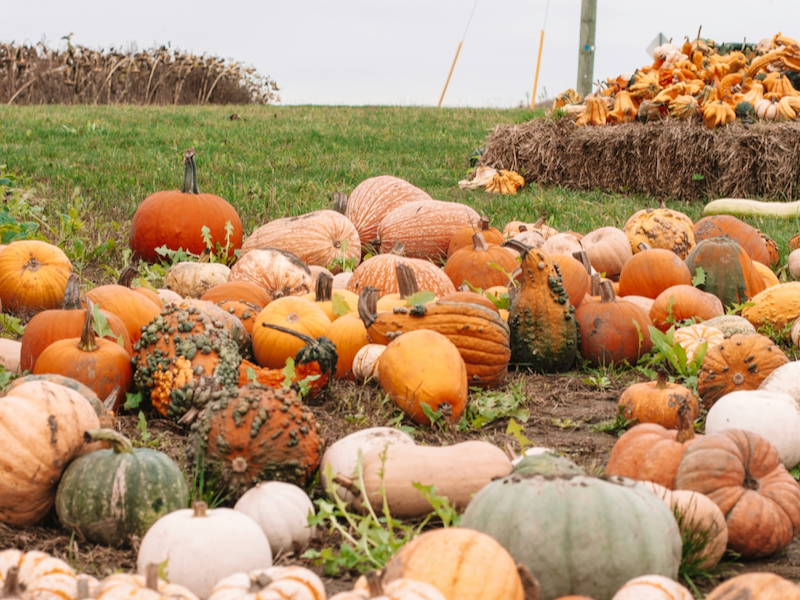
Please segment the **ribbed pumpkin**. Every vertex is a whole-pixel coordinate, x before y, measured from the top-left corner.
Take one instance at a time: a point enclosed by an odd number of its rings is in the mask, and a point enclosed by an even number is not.
[[[311,273],[307,265],[290,252],[272,248],[259,248],[251,251],[241,258],[232,266],[229,281],[249,281],[262,287],[269,295],[272,300],[286,296],[296,296],[309,293],[313,288]]]
[[[182,471],[170,457],[159,451],[148,448],[133,448],[129,440],[112,430],[90,430],[85,434],[91,441],[106,441],[112,443],[112,449],[95,451],[79,457],[68,466],[58,485],[55,504],[58,517],[63,526],[90,542],[113,546],[129,546],[132,536],[142,537],[158,518],[174,510],[184,508],[188,502],[188,488]]]
[[[655,423],[669,429],[677,428],[679,423],[679,410],[684,404],[688,406],[690,411],[690,417],[693,421],[700,416],[700,402],[690,389],[680,384],[668,382],[666,377],[662,372],[655,381],[635,383],[628,386],[621,394],[618,403],[620,409],[625,418],[643,423]]]
[[[696,222],[693,229],[697,243],[703,240],[714,237],[727,236],[736,241],[754,261],[757,261],[769,266],[770,258],[765,242],[756,228],[731,215],[707,215]]]
[[[184,154],[184,177],[182,190],[159,191],[147,197],[137,208],[132,220],[129,240],[134,256],[150,262],[158,262],[161,258],[155,249],[164,245],[171,250],[181,249],[200,255],[207,248],[202,228],[208,227],[212,249],[225,248],[228,240],[227,256],[233,256],[234,251],[241,248],[243,235],[242,224],[237,212],[227,201],[213,194],[198,192],[195,152],[192,148]]]
[[[774,573],[764,572],[751,572],[738,575],[718,585],[706,596],[704,600],[736,600],[750,598],[762,600],[800,600],[800,588],[797,584]]]
[[[701,436],[695,436],[693,410],[689,404],[685,404],[678,409],[678,429],[668,429],[655,423],[645,423],[636,425],[624,433],[616,442],[612,448],[608,464],[605,471],[607,475],[626,477],[637,480],[652,481],[668,489],[675,489],[675,479],[682,455],[688,446]]]
[[[672,251],[683,261],[695,244],[692,220],[684,213],[662,207],[639,210],[630,217],[622,228],[630,241],[631,247],[634,253],[640,252],[639,244],[644,243],[654,249],[666,249]]]
[[[403,244],[408,255],[415,258],[442,259],[446,257],[451,238],[457,231],[467,226],[477,226],[480,216],[473,208],[461,203],[432,200],[419,200],[403,204],[389,212],[381,219],[377,231],[381,254],[391,252],[397,242]]]
[[[504,233],[495,227],[490,226],[489,219],[485,216],[481,216],[476,227],[470,225],[459,230],[452,236],[448,249],[447,256],[448,258],[457,250],[464,247],[471,247],[473,244],[473,237],[476,232],[480,232],[487,244],[502,244],[505,240]]]
[[[617,302],[613,290],[611,282],[605,280],[601,285],[601,300],[584,302],[575,310],[574,318],[578,325],[580,343],[579,350],[582,357],[595,366],[626,361],[634,365],[642,355],[652,350],[652,342],[650,338],[649,329],[652,323],[649,316],[637,305],[629,302]]]
[[[468,529],[451,527],[435,529],[423,533],[403,546],[387,564],[383,574],[383,582],[389,582],[402,578],[426,582],[438,588],[447,600],[521,600],[525,597],[523,583],[514,559],[496,540],[484,533]]]
[[[456,250],[447,260],[444,267],[444,272],[457,288],[466,283],[475,288],[483,289],[499,285],[506,285],[512,272],[516,269],[518,263],[513,254],[498,244],[487,244],[481,232],[476,232],[473,237],[473,244]]]
[[[341,264],[345,261],[354,261],[357,265],[361,258],[361,242],[355,226],[347,217],[333,210],[319,210],[301,215],[276,219],[257,228],[244,242],[241,249],[242,256],[253,249],[264,248],[275,248],[291,252],[307,265],[317,265],[331,268],[332,273],[341,272]]]
[[[625,233],[619,228],[608,226],[604,226],[587,233],[580,241],[590,260],[592,267],[599,273],[610,279],[617,280],[624,265],[633,255],[630,243]]]
[[[381,582],[380,572],[376,573],[369,573],[356,580],[352,590],[341,592],[331,596],[328,600],[448,600],[437,588],[427,583],[405,578],[401,578],[385,584]]]
[[[558,267],[562,277],[562,283],[571,304],[576,308],[578,307],[590,290],[591,286],[590,272],[591,266],[585,253],[581,251],[574,256],[558,254],[551,254],[551,258]]]
[[[511,362],[539,371],[554,372],[568,370],[572,365],[578,352],[578,328],[574,315],[575,309],[570,303],[562,282],[559,268],[544,250],[519,247],[522,258],[522,285],[511,300],[508,323],[511,337]]]
[[[263,287],[251,281],[243,280],[230,280],[211,288],[204,293],[199,299],[215,303],[230,300],[248,302],[256,306],[261,310],[271,301],[271,297]]]
[[[414,273],[420,291],[431,291],[437,296],[442,296],[456,291],[454,285],[444,272],[430,261],[402,256],[402,247],[397,247],[393,253],[377,255],[366,260],[357,267],[347,284],[347,290],[359,294],[367,286],[376,288],[380,296],[400,291],[396,273],[397,264],[401,263],[410,267]]]
[[[59,308],[64,297],[68,279],[72,271],[72,266],[68,258],[61,249],[49,243],[37,240],[21,240],[10,243],[0,254],[0,302],[4,311],[22,314],[27,317],[43,310]]]
[[[751,333],[757,333],[755,328],[746,318],[736,315],[722,315],[702,322],[704,325],[721,330],[726,339],[738,333],[746,334]]]
[[[287,358],[293,358],[304,345],[303,341],[291,335],[263,326],[264,323],[282,326],[314,338],[324,335],[331,323],[324,311],[313,302],[303,298],[285,297],[275,300],[265,307],[257,317],[252,338],[253,352],[257,362],[260,366],[272,369],[283,368]]]
[[[742,316],[748,320],[753,326],[758,327],[768,324],[779,330],[800,317],[800,282],[787,282],[779,285],[770,287],[752,297],[750,301],[751,306],[746,306],[742,311]]]
[[[651,248],[639,252],[626,262],[619,275],[619,296],[637,295],[655,299],[664,290],[674,285],[690,285],[692,281],[692,275],[685,263],[674,251],[661,248]]]
[[[308,483],[319,463],[321,444],[314,415],[304,406],[291,389],[273,389],[252,382],[220,399],[210,402],[201,413],[192,428],[192,444],[195,452],[201,453],[209,470],[220,472],[222,484],[236,497],[262,480],[286,481],[302,487]]]
[[[253,570],[248,572],[240,572],[233,574],[218,581],[209,595],[208,600],[324,600],[326,596],[325,587],[319,576],[309,569],[295,565],[288,566],[275,566]],[[277,554],[273,549],[273,556]]]
[[[84,296],[84,300],[89,299],[103,310],[115,314],[123,323],[133,344],[137,342],[142,335],[142,327],[146,325],[160,313],[162,306],[160,302],[156,303],[144,295],[136,292],[130,288],[119,284],[105,284],[89,290]]]
[[[677,489],[687,489],[705,494],[719,506],[726,518],[729,537],[728,546],[746,559],[768,556],[785,548],[800,530],[800,485],[788,472],[782,463],[778,452],[770,442],[753,432],[736,429],[727,429],[715,434],[710,434],[692,444],[683,455],[677,472],[676,483]]]
[[[724,308],[719,298],[712,294],[703,291],[691,285],[679,284],[668,288],[659,294],[654,301],[649,315],[655,327],[665,333],[674,323],[694,318],[702,320],[706,320],[724,314]]]
[[[496,539],[514,558],[536,576],[541,586],[541,598],[552,599],[568,594],[581,594],[596,598],[610,598],[620,586],[633,577],[646,574],[658,574],[676,579],[681,557],[681,536],[672,512],[659,498],[639,484],[620,478],[598,478],[581,475],[512,473],[487,485],[476,494],[463,515],[460,526],[484,532]],[[532,540],[548,540],[548,543],[531,543]]]
[[[0,581],[2,585],[0,592],[3,598],[23,600],[49,599],[78,600],[78,579],[72,567],[64,561],[37,550],[25,552],[15,549],[0,550]],[[89,577],[83,576],[88,581]]]
[[[703,360],[702,366],[698,374],[697,389],[705,407],[709,408],[722,396],[733,391],[757,389],[764,380],[777,368],[788,362],[786,355],[765,335],[757,334],[737,334],[708,350]]]
[[[432,199],[429,194],[405,180],[391,175],[381,175],[366,179],[357,185],[350,194],[347,200],[345,215],[355,226],[358,232],[364,251],[375,251],[378,226],[382,218],[395,208],[411,201]]]
[[[686,354],[687,361],[692,361],[700,347],[706,343],[706,352],[711,348],[724,341],[725,337],[722,331],[705,323],[696,323],[696,324],[680,327],[675,330],[673,340],[682,347]]]
[[[693,277],[700,267],[705,273],[705,282],[697,287],[717,296],[725,307],[743,303],[766,288],[764,280],[754,268],[747,252],[734,240],[725,236],[706,238],[699,241],[686,258],[686,264]]]

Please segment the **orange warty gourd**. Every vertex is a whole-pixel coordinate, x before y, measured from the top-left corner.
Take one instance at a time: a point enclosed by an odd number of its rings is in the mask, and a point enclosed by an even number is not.
[[[157,192],[147,197],[137,208],[132,221],[129,242],[134,255],[150,262],[157,262],[161,259],[155,248],[166,245],[168,249],[176,250],[181,249],[199,255],[207,248],[202,228],[207,227],[213,247],[227,248],[227,257],[233,256],[234,251],[241,248],[243,235],[242,224],[237,212],[227,201],[213,194],[200,193],[198,189],[194,150],[190,149],[184,155],[184,179],[182,189]]]

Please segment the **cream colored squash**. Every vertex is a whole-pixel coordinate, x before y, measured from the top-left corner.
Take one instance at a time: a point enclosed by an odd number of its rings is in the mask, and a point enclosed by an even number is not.
[[[329,600],[456,600],[446,598],[439,589],[429,583],[406,578],[399,578],[385,584],[380,582],[379,578],[375,577],[369,580],[363,575],[356,582],[352,590],[341,592],[329,598]]]
[[[126,573],[115,573],[102,580],[98,585],[96,590],[92,593],[90,588],[90,596],[96,600],[198,600],[197,596],[185,587],[174,583],[170,583],[158,577],[158,570],[156,565],[150,565],[156,567],[155,572],[151,572],[145,575]]]
[[[267,537],[273,556],[290,553],[298,555],[308,546],[310,540],[315,534],[317,528],[308,526],[308,517],[315,514],[313,503],[304,490],[294,484],[278,481],[263,481],[247,491],[236,503],[234,509],[246,514],[259,524]]]
[[[184,298],[179,294],[173,290],[164,288],[160,288],[155,291],[163,303],[161,304],[166,304],[172,302],[180,303]]]
[[[791,361],[777,368],[763,381],[759,387],[760,390],[787,394],[795,399],[800,405],[800,361]]]
[[[605,226],[591,231],[582,238],[581,243],[589,258],[592,266],[598,272],[604,274],[607,278],[616,280],[624,264],[631,258],[633,254],[629,239],[621,229],[609,226]]]
[[[611,600],[694,600],[694,595],[685,587],[679,583],[667,577],[660,575],[647,575],[633,578],[621,587]]]
[[[584,250],[582,243],[575,235],[567,232],[563,232],[554,235],[547,239],[541,249],[550,254],[563,254],[571,256],[574,252],[578,252]]]
[[[332,289],[346,289],[349,281],[353,275],[353,271],[347,271],[345,272],[338,273],[334,275]]]
[[[789,255],[787,259],[787,264],[788,270],[792,278],[796,280],[800,279],[800,248],[799,248],[792,251]]]
[[[4,338],[0,338],[0,367],[11,373],[20,373],[21,347],[21,341]]]
[[[224,264],[217,263],[179,262],[170,267],[165,276],[164,287],[175,292],[185,298],[200,298],[207,290],[228,280],[231,269]]]
[[[24,600],[77,600],[77,577],[71,566],[64,561],[40,551],[25,552],[17,549],[10,549],[0,552],[0,598]]]
[[[169,581],[186,587],[202,600],[206,599],[217,581],[236,572],[267,568],[272,565],[272,555],[268,539],[257,522],[242,512],[227,508],[207,509],[204,502],[195,502],[192,509],[182,509],[163,516],[150,528],[142,539],[137,558],[138,573],[144,573],[148,565],[166,563],[166,571]]]
[[[377,380],[378,372],[379,359],[386,347],[384,344],[368,344],[360,349],[356,354],[354,358],[352,370],[357,382],[362,382],[369,380]]]
[[[239,572],[224,578],[216,583],[208,600],[324,600],[326,595],[324,584],[317,574],[309,569],[299,566],[275,566],[265,569],[260,569],[247,572]]]

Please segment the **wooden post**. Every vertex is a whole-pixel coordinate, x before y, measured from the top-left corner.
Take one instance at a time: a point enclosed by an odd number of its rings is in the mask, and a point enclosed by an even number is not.
[[[459,42],[456,53],[449,72],[441,95],[438,103],[437,108],[440,108],[445,94],[459,54],[461,48],[463,43],[463,39]]]
[[[544,38],[544,29],[542,29],[540,34],[540,38],[534,82],[533,91],[530,104],[530,108],[533,109],[535,105],[538,82],[543,44]]]
[[[597,4],[597,0],[582,0],[580,32],[580,42],[577,84],[576,89],[579,94],[584,97],[592,91],[593,81],[593,70],[595,47],[595,37]]]

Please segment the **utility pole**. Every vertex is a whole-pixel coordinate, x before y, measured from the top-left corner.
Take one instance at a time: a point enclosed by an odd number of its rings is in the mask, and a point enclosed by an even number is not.
[[[597,0],[582,0],[581,13],[579,58],[577,84],[576,89],[579,94],[584,97],[592,91],[593,81],[593,70],[595,50],[595,37],[597,4]]]

